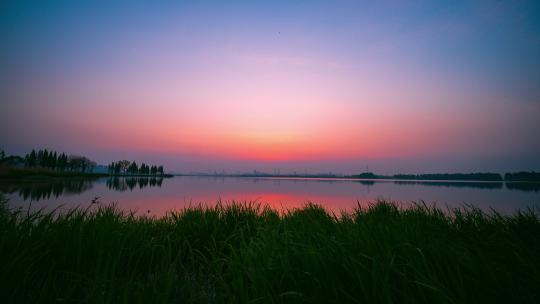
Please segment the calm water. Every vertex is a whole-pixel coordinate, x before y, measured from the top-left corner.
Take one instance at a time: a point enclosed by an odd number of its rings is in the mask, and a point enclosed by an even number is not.
[[[102,203],[117,202],[122,209],[157,215],[164,214],[167,210],[180,209],[188,205],[207,204],[215,204],[218,199],[227,202],[232,200],[241,201],[256,201],[268,204],[278,209],[299,207],[309,201],[321,204],[333,211],[350,210],[359,203],[364,205],[379,198],[383,198],[408,203],[422,200],[428,203],[435,203],[440,207],[460,207],[465,203],[472,204],[485,210],[492,208],[506,214],[529,207],[540,208],[540,183],[514,183],[510,184],[485,182],[435,182],[312,179],[207,177],[175,177],[166,179],[106,178],[91,180],[74,179],[49,183],[16,183],[0,182],[0,190],[9,200],[9,205],[38,208],[52,208],[61,205],[68,207],[87,204],[97,196]]]

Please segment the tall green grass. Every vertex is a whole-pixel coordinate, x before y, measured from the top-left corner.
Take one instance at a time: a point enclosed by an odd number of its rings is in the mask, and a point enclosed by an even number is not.
[[[510,217],[474,209],[442,211],[422,205],[402,209],[391,203],[380,201],[366,208],[337,216],[328,213],[320,206],[309,204],[302,208],[280,214],[268,208],[249,203],[219,204],[213,207],[194,207],[159,218],[142,217],[119,210],[113,205],[93,204],[91,208],[57,212],[11,210],[5,201],[0,206],[0,296],[2,302],[153,303],[310,303],[469,303],[473,302],[536,303],[540,302],[540,223],[533,211],[520,212]]]

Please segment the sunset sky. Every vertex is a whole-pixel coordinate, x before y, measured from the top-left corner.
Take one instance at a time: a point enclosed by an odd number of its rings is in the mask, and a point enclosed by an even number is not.
[[[122,158],[164,164],[169,171],[259,171],[357,173],[368,169],[380,173],[414,173],[474,171],[540,170],[540,1],[393,1],[370,4],[357,1],[288,1],[1,1],[0,6],[0,147],[10,154],[23,154],[34,148],[45,148],[85,155],[101,164]]]

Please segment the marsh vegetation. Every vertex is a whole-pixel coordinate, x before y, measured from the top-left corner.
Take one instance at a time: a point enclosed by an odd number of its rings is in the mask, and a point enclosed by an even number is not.
[[[10,209],[4,201],[0,208],[0,258],[6,262],[0,269],[0,289],[6,302],[84,302],[117,303],[149,302],[252,303],[328,302],[343,303],[371,302],[384,303],[465,303],[470,302],[533,303],[540,301],[540,259],[540,222],[534,209],[506,216],[473,208],[440,210],[421,204],[405,209],[391,202],[379,201],[367,207],[336,215],[315,204],[308,204],[301,208],[280,212],[252,203],[218,204],[212,207],[194,206],[159,217],[139,216],[96,201],[89,208],[81,209],[29,212],[24,209]]]

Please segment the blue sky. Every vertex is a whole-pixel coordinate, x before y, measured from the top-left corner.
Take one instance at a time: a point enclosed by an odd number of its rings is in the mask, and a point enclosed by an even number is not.
[[[9,1],[0,4],[0,65],[0,143],[9,153],[23,153],[37,146],[86,155],[103,163],[119,158],[163,161],[171,169],[182,171],[269,169],[356,172],[368,165],[381,172],[403,172],[540,169],[540,127],[540,55],[540,4],[536,1],[409,1],[365,3],[352,1]]]

